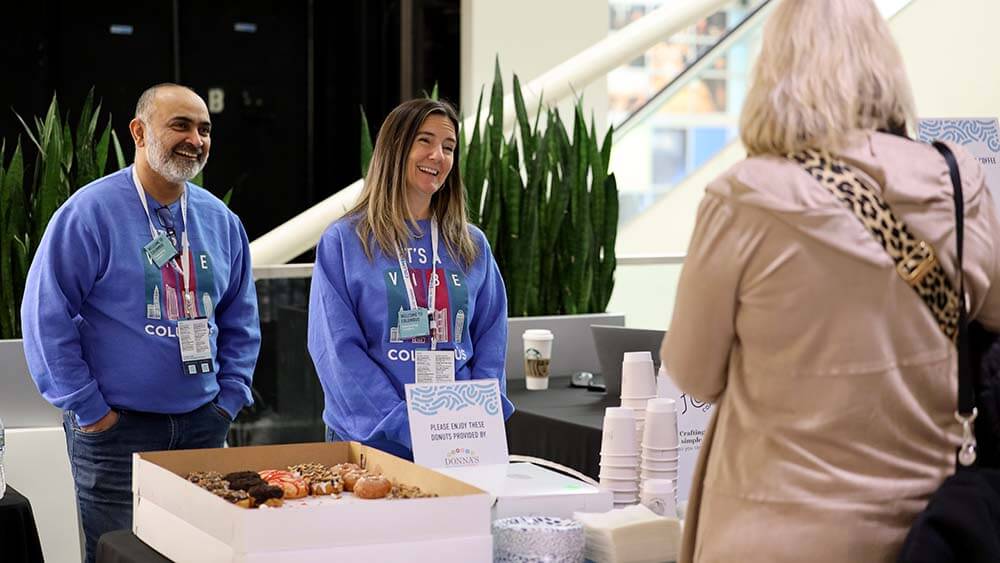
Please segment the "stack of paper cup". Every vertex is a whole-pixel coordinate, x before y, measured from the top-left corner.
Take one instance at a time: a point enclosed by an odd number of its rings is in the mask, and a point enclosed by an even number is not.
[[[608,407],[606,411],[603,428],[600,467],[600,489],[612,491],[614,506],[618,508],[634,504],[638,501],[640,456],[635,439],[636,428],[634,412],[630,408],[616,407]]]
[[[656,375],[656,396],[660,398],[674,398],[676,394],[673,383],[670,379],[665,367],[662,363]]]
[[[676,406],[674,400],[666,398],[651,399],[647,404],[647,424],[643,437],[641,453],[641,479],[664,479],[676,481],[678,473],[678,449],[679,443]]]
[[[647,479],[642,482],[640,496],[640,503],[659,515],[662,516],[674,517],[677,512],[676,499],[676,480],[662,479]]]
[[[640,444],[646,423],[646,404],[648,400],[656,397],[656,384],[654,367],[651,352],[625,352],[622,367],[621,406],[633,409],[636,415],[637,427],[637,439]]]

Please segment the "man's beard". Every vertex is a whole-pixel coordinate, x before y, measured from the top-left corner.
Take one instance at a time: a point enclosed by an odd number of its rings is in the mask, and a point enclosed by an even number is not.
[[[150,135],[148,139],[147,154],[147,159],[151,168],[165,179],[172,183],[184,183],[194,178],[203,168],[207,160],[207,156],[204,152],[187,143],[178,146],[186,152],[195,153],[200,153],[199,159],[195,161],[174,154],[172,149],[163,145],[155,135]]]

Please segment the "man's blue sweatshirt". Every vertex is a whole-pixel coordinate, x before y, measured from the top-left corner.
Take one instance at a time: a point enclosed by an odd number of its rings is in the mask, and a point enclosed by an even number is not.
[[[415,381],[413,351],[430,349],[428,340],[403,340],[397,337],[399,310],[410,308],[397,257],[384,255],[374,244],[374,260],[370,262],[363,250],[352,218],[343,218],[329,227],[319,242],[310,295],[308,346],[325,393],[324,422],[343,439],[355,440],[399,456],[413,459],[404,385]],[[435,295],[435,308],[445,312],[446,324],[438,350],[455,350],[457,380],[496,378],[500,384],[505,419],[514,411],[506,396],[505,361],[507,338],[507,302],[503,281],[484,234],[476,227],[470,227],[479,255],[466,271],[450,256],[442,240],[436,270],[441,282]],[[426,307],[432,254],[429,220],[418,221],[423,236],[413,239],[404,251],[419,306]]]
[[[106,415],[109,408],[173,414],[189,412],[213,400],[233,417],[251,401],[250,384],[261,340],[247,236],[238,218],[209,192],[188,182],[188,225],[184,225],[179,201],[169,206],[179,243],[182,231],[187,228],[191,252],[191,282],[199,315],[208,317],[216,373],[192,376],[183,373],[176,330],[181,300],[181,276],[168,265],[157,269],[142,249],[151,239],[148,221],[133,182],[131,166],[93,182],[75,193],[52,217],[31,264],[21,309],[25,351],[30,372],[43,396],[58,408],[74,412],[80,425],[90,425]],[[155,211],[161,205],[146,195],[154,226],[163,228]]]

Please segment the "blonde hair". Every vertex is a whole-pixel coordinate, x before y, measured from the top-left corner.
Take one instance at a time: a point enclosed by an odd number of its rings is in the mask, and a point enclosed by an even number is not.
[[[740,118],[741,139],[749,154],[790,154],[809,148],[835,151],[841,148],[848,133],[856,128],[904,132],[915,114],[911,88],[898,49],[883,18],[872,0],[784,0],[774,11],[766,25],[761,51],[754,68],[752,81]]]
[[[387,116],[378,133],[364,187],[357,204],[347,215],[357,219],[356,230],[368,260],[373,260],[372,241],[388,256],[395,256],[397,248],[406,246],[412,237],[422,235],[421,231],[407,204],[406,167],[409,154],[420,127],[429,115],[438,114],[448,118],[457,133],[459,129],[457,114],[449,103],[427,99],[417,99],[401,103]],[[478,254],[478,249],[471,237],[466,208],[465,193],[459,170],[459,148],[455,147],[453,167],[442,186],[431,198],[430,213],[437,221],[442,239],[450,255],[465,269],[469,268]]]

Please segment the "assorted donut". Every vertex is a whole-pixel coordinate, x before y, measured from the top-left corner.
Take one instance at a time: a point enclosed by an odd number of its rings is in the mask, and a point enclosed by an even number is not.
[[[245,470],[224,474],[215,471],[194,472],[187,475],[187,480],[229,502],[245,508],[272,507],[281,507],[284,501],[304,498],[308,496],[333,496],[338,499],[343,491],[352,492],[355,497],[363,499],[402,499],[434,497],[438,495],[423,492],[419,487],[400,484],[384,476],[353,463],[342,463],[329,467],[319,463],[304,463],[290,466],[286,469],[270,469],[258,471]]]

